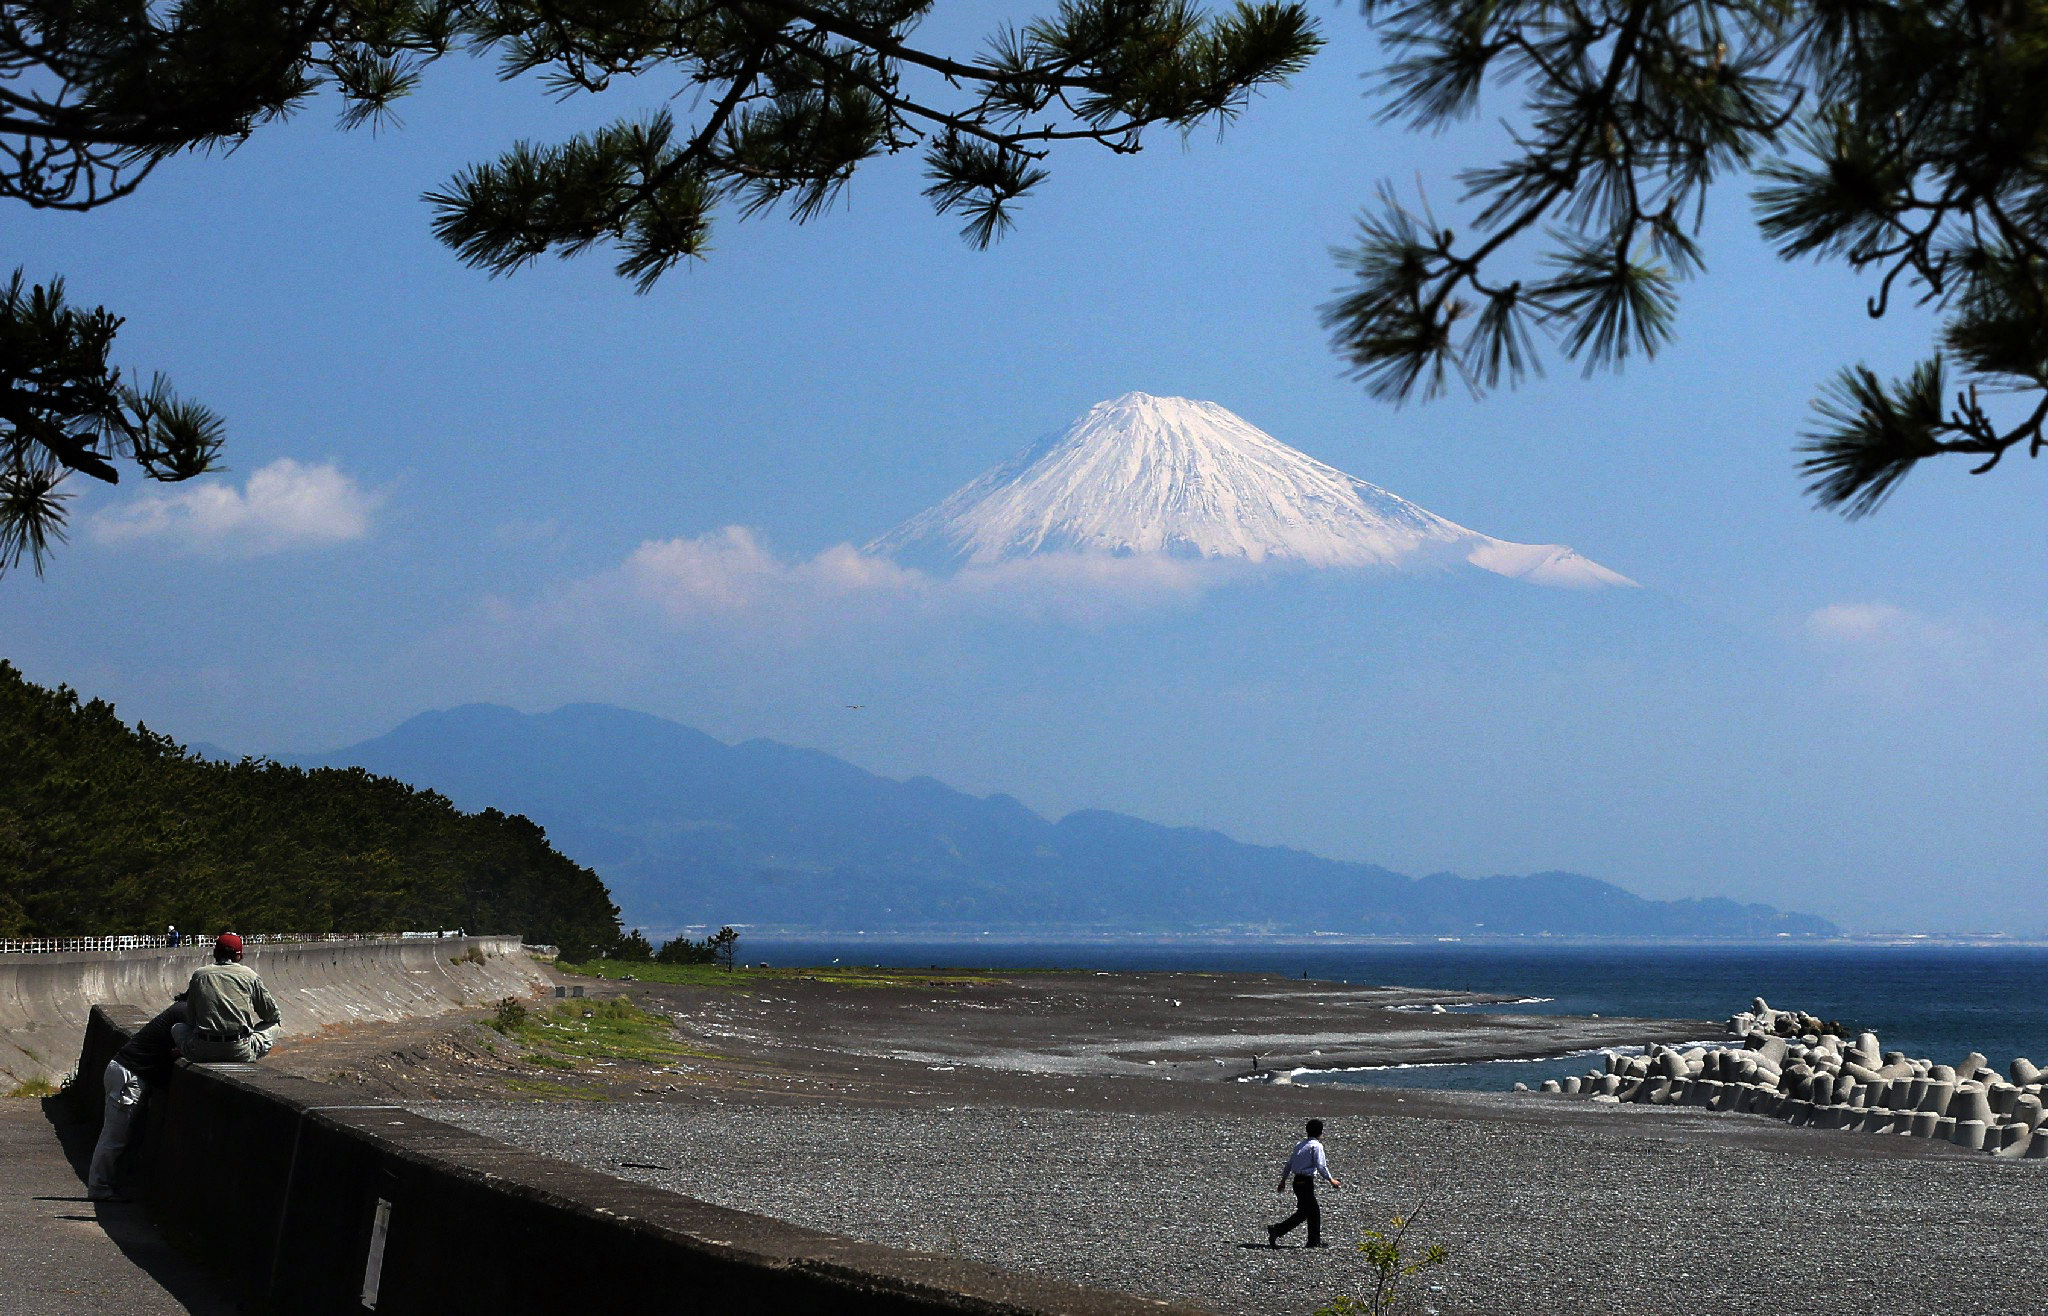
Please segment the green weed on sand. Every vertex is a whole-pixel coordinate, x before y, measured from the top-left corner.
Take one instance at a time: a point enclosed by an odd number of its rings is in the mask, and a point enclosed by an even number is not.
[[[678,1037],[670,1020],[622,999],[559,1002],[547,1009],[529,1008],[512,999],[501,1005],[495,1017],[484,1024],[523,1048],[520,1060],[538,1067],[573,1073],[604,1062],[631,1062],[659,1065],[687,1057],[706,1058],[713,1054],[690,1046]]]
[[[515,1079],[506,1080],[506,1086],[511,1090],[529,1095],[542,1100],[570,1100],[600,1102],[609,1101],[611,1096],[602,1089],[594,1087]]]

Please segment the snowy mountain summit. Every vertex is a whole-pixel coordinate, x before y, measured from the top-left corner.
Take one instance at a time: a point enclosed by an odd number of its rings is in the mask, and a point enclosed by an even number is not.
[[[1291,448],[1215,403],[1134,392],[1097,404],[1063,433],[1052,436],[990,471],[868,545],[867,552],[944,565],[987,565],[1046,553],[1129,556],[1146,554],[1322,567],[1415,568],[1463,564],[1541,584],[1583,588],[1634,586],[1635,582],[1562,546],[1510,543],[1466,528]]]

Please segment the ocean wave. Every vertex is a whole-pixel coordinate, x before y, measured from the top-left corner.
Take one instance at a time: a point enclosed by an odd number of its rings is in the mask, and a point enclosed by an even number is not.
[[[1416,1013],[1440,1013],[1495,1010],[1508,1006],[1553,1003],[1558,999],[1550,996],[1527,996],[1506,1000],[1475,1002],[1464,1001],[1450,1002],[1437,1002],[1429,1001],[1396,1005],[1387,1007],[1390,1011]]]

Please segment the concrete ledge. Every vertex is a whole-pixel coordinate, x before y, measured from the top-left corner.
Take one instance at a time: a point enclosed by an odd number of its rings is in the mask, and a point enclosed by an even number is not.
[[[219,1271],[252,1310],[295,1313],[424,1312],[558,1313],[600,1303],[657,1311],[705,1309],[836,1316],[888,1313],[978,1316],[1195,1316],[1193,1309],[1011,1273],[981,1264],[871,1245],[720,1207],[527,1153],[386,1103],[365,1102],[331,1086],[267,1071],[260,1065],[181,1065],[147,1120],[147,1202],[165,1234]],[[98,1119],[97,1072],[142,1018],[141,1011],[95,1008],[79,1061],[93,1119]],[[366,1276],[375,1273],[375,1306],[365,1305]]]
[[[553,982],[514,935],[363,942],[260,943],[249,948],[245,961],[260,973],[282,1010],[286,1038],[362,1022],[418,1017],[513,996],[535,995]],[[0,1076],[18,1082],[33,1078],[57,1079],[94,1004],[119,1004],[158,1010],[185,986],[193,970],[211,962],[210,941],[176,948],[0,956]]]

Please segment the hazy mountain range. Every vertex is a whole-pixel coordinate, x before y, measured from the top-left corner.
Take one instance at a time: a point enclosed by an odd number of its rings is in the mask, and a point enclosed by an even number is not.
[[[1133,392],[1098,404],[1063,432],[1051,435],[866,546],[866,551],[926,567],[985,566],[1045,553],[1128,556],[1147,554],[1307,567],[1441,570],[1468,566],[1541,584],[1582,588],[1633,586],[1635,582],[1560,545],[1513,544],[1467,528],[1307,456],[1214,403]]]
[[[1590,877],[1558,872],[1469,880],[1444,874],[1415,879],[1369,864],[1331,860],[1289,848],[1248,845],[1210,830],[1170,827],[1095,809],[1048,821],[1009,796],[972,797],[925,776],[898,782],[824,753],[757,739],[731,745],[673,721],[598,704],[575,704],[536,716],[480,703],[414,717],[385,736],[298,762],[308,766],[357,766],[439,791],[460,807],[522,813],[544,826],[558,849],[603,874],[631,922],[657,929],[721,922],[803,931],[1035,932],[1245,930],[1434,935],[1763,936],[1835,933],[1826,920],[1722,899],[1654,901]]]

